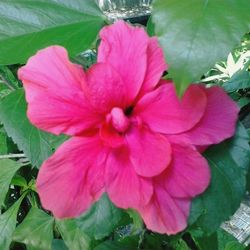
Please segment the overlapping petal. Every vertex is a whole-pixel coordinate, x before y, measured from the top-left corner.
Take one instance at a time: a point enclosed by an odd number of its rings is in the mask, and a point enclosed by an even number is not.
[[[148,91],[152,91],[154,88],[159,82],[161,78],[164,71],[168,68],[164,57],[163,50],[160,46],[157,37],[152,37],[154,38],[150,38],[147,51],[147,68],[146,73],[141,90],[141,93],[144,94]]]
[[[173,155],[171,164],[166,170],[159,178],[163,185],[167,191],[172,197],[183,198],[191,198],[205,191],[209,184],[210,180],[210,172],[208,163],[204,157],[197,151],[193,147],[188,145],[184,145],[172,144],[172,149]]]
[[[210,173],[207,161],[193,147],[186,145],[182,145],[172,144],[172,159],[171,163],[164,173],[154,178],[154,193],[150,202],[145,206],[138,209],[148,229],[161,233],[171,234],[175,234],[185,229],[187,225],[187,219],[189,214],[191,199],[195,196],[203,192],[208,186],[210,179]]]
[[[195,85],[189,86],[182,99],[180,99],[177,97],[173,83],[171,82],[162,81],[162,85],[155,90],[143,96],[141,100],[137,104],[135,109],[135,113],[151,128],[151,130],[166,134],[175,134],[183,132],[188,130],[195,126],[200,120],[203,117],[207,103],[207,99],[206,95],[203,90],[199,87]]]
[[[58,218],[66,218],[79,216],[80,214],[88,209],[90,205],[100,197],[104,190],[104,181],[105,163],[108,152],[106,150],[103,146],[98,137],[74,137],[66,142],[61,146],[57,150],[48,160],[44,162],[39,172],[37,180],[37,189],[41,200],[42,206],[46,209],[51,211]]]
[[[148,36],[144,30],[138,27],[133,27],[123,21],[118,21],[114,24],[103,28],[100,33],[101,41],[98,51],[98,62],[104,62],[109,64],[119,73],[123,80],[126,85],[126,93],[129,101],[133,101],[139,92],[143,82],[146,73],[147,67],[147,51],[149,40]]]
[[[171,141],[188,143],[195,145],[205,145],[205,146],[218,143],[228,138],[232,137],[235,131],[236,124],[238,117],[239,108],[235,102],[227,95],[223,89],[217,86],[214,86],[210,88],[206,88],[200,85],[200,89],[202,89],[207,96],[207,104],[205,112],[202,118],[199,123],[190,130],[182,134],[177,135],[169,137]]]
[[[110,112],[113,107],[119,107],[124,108],[126,104],[126,92],[125,85],[120,75],[113,68],[113,67],[106,63],[99,63],[92,66],[87,73],[87,80],[83,82],[83,86],[84,92],[88,99],[90,104],[94,107],[97,111],[105,114]]]
[[[152,184],[151,180],[137,175],[129,158],[129,152],[127,148],[122,147],[122,148],[114,150],[109,156],[107,160],[106,171],[106,189],[109,196],[112,201],[119,207],[127,209],[128,208],[134,208],[136,209],[147,204],[152,196],[153,190]]]
[[[139,211],[145,223],[147,228],[151,230],[159,233],[171,235],[171,234],[175,234],[185,229],[187,225],[187,220],[190,208],[191,201],[188,199],[183,199],[175,198],[171,197],[168,193],[162,186],[158,184],[154,186],[154,193],[152,198],[150,202],[145,206],[140,208]]]
[[[80,133],[85,129],[92,128],[99,122],[101,118],[89,104],[82,90],[81,82],[85,80],[85,74],[81,67],[73,64],[69,61],[66,50],[64,48],[57,46],[52,46],[38,52],[38,53],[29,59],[27,64],[18,71],[19,78],[23,82],[28,104],[28,117],[33,124],[41,129],[57,134],[63,133],[73,135]]]
[[[129,146],[130,152],[130,158],[134,168],[137,174],[146,177],[152,177],[158,175],[166,169],[169,164],[171,160],[171,147],[166,137],[160,134],[152,132],[148,129],[144,128],[135,127],[126,135],[126,139]]]

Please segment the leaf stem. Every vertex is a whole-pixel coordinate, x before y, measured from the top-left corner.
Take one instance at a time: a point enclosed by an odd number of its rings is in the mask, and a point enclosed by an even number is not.
[[[0,75],[0,79],[1,83],[5,84],[10,90],[15,90],[15,88],[10,84],[9,83],[4,77]]]
[[[20,154],[22,153],[18,154],[14,154],[0,155],[0,159],[4,159],[15,158],[25,158],[25,154]]]

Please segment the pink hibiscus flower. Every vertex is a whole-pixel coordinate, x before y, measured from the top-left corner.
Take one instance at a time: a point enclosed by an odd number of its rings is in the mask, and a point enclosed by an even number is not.
[[[31,122],[39,128],[57,135],[63,133],[73,137],[60,146],[57,150],[41,167],[37,181],[37,188],[43,207],[59,218],[78,217],[106,192],[114,204],[121,208],[134,208],[140,213],[148,229],[161,233],[174,234],[186,228],[192,198],[201,193],[207,188],[210,180],[210,173],[207,161],[199,152],[198,147],[218,143],[234,134],[238,108],[220,87],[207,88],[203,85],[199,84],[189,86],[181,101],[178,99],[172,82],[160,80],[162,74],[167,68],[162,51],[156,37],[150,38],[142,28],[130,26],[121,20],[112,25],[103,28],[100,33],[101,42],[98,52],[98,62],[86,72],[79,66],[71,63],[64,48],[57,46],[52,46],[42,50],[28,60],[27,65],[21,68],[18,74],[24,85],[28,107],[27,113]]]

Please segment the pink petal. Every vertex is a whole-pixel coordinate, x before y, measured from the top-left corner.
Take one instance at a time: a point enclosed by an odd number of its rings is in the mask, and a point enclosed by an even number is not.
[[[37,188],[42,205],[46,209],[50,211],[58,218],[66,218],[79,216],[83,212],[87,210],[93,202],[97,200],[104,191],[104,181],[105,161],[107,156],[107,152],[103,147],[98,137],[74,137],[63,144],[48,160],[44,162],[39,172],[37,182]]]
[[[87,101],[81,87],[81,82],[86,80],[84,72],[80,66],[72,64],[69,60],[66,50],[59,46],[52,46],[45,49],[41,50],[35,55],[29,59],[27,64],[18,71],[19,79],[23,80],[28,106],[28,116],[31,122],[36,126],[44,130],[57,134],[63,133],[71,135],[77,134],[95,125],[100,121],[100,117],[93,110]]]
[[[145,207],[140,207],[139,211],[145,223],[147,228],[153,231],[164,234],[175,234],[185,229],[187,225],[187,220],[190,208],[190,200],[186,199],[180,199],[171,197],[166,190],[159,185],[155,185],[155,192],[152,199]]]
[[[160,134],[151,132],[147,129],[143,128],[138,128],[134,127],[126,136],[127,142],[129,146],[130,152],[130,158],[136,173],[142,176],[147,177],[151,177],[159,174],[165,169],[166,169],[171,160],[171,147],[166,137]]]
[[[144,79],[147,67],[147,50],[149,39],[144,29],[137,27],[133,27],[123,21],[117,21],[114,25],[107,26],[102,29],[100,33],[101,43],[99,47],[98,54],[98,62],[105,62],[113,66],[114,69],[119,73],[123,80],[126,85],[126,91],[128,100],[131,101],[136,97],[140,89]]]
[[[108,194],[110,198],[117,206],[125,209],[130,208],[137,208],[148,203],[152,195],[153,190],[151,181],[143,177],[137,175],[129,159],[129,154],[128,150],[124,148],[120,148],[112,152],[109,156],[107,160],[106,171],[106,189]]]
[[[200,153],[190,146],[184,145],[171,144],[173,152],[172,160],[171,165],[167,169],[164,174],[160,176],[158,181],[161,180],[164,186],[167,191],[172,197],[183,198],[190,198],[195,196],[205,191],[209,184],[210,180],[210,173],[209,166],[206,160]]]
[[[217,86],[207,88],[200,86],[201,89],[206,93],[208,102],[207,101],[207,106],[203,117],[198,124],[189,131],[179,135],[173,136],[173,138],[169,138],[173,141],[185,142],[190,143],[194,145],[205,145],[216,144],[230,137],[234,134],[239,111],[237,104],[227,95],[223,89]]]
[[[124,108],[126,103],[125,100],[125,90],[126,92],[125,86],[120,76],[109,64],[103,63],[94,64],[90,69],[87,74],[87,81],[84,81],[83,87],[86,95],[89,101],[94,108],[100,112],[104,113],[108,113],[114,107],[120,107]]]
[[[141,93],[145,93],[147,91],[153,90],[154,87],[159,83],[160,79],[161,78],[164,71],[167,70],[167,65],[165,61],[163,50],[160,46],[156,36],[152,38],[150,38],[147,53],[148,57],[147,58],[147,69],[144,81],[142,86]]]
[[[193,85],[189,86],[182,99],[183,100],[179,100],[176,94],[174,86],[172,82],[162,81],[162,85],[154,91],[147,94],[137,103],[134,113],[136,114],[154,131],[167,134],[174,134],[186,131],[192,128],[199,122],[203,115],[205,110],[207,101],[205,93],[201,90],[199,86]]]

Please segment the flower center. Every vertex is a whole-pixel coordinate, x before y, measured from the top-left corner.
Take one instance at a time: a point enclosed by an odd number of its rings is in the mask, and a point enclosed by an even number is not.
[[[120,133],[125,133],[128,128],[130,124],[130,120],[129,119],[125,114],[121,108],[115,107],[111,110],[110,114],[108,114],[107,118],[109,123],[110,122],[115,130]]]

